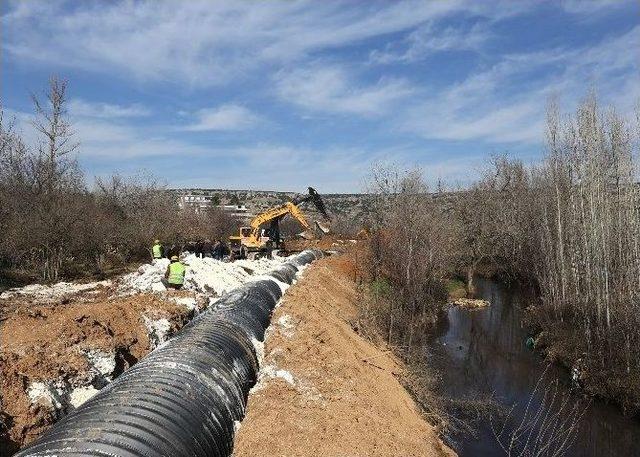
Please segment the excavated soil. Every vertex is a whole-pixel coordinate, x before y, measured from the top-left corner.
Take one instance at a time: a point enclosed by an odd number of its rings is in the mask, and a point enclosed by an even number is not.
[[[352,278],[353,266],[345,255],[316,262],[303,273],[303,278],[291,288],[274,314],[272,327],[267,337],[260,381],[250,396],[247,415],[240,428],[235,444],[234,457],[262,455],[271,456],[447,456],[455,454],[440,441],[433,427],[423,420],[413,400],[397,379],[404,367],[389,352],[374,346],[355,332],[349,323],[357,314],[357,292]]]
[[[339,237],[328,235],[326,235],[321,238],[312,240],[298,239],[285,241],[286,251],[296,252],[300,252],[306,249],[316,249],[334,251],[343,252],[353,247],[356,242],[356,240],[343,239]]]
[[[191,312],[184,306],[157,295],[141,294],[125,297],[109,298],[110,290],[97,290],[74,297],[66,297],[56,302],[43,304],[36,300],[17,298],[3,302],[0,309],[0,368],[1,372],[0,383],[1,422],[3,435],[0,444],[3,455],[7,455],[31,441],[48,428],[57,418],[50,405],[32,404],[27,392],[29,386],[34,382],[50,382],[57,379],[78,381],[89,372],[88,360],[84,353],[90,350],[116,354],[114,378],[152,349],[143,315],[151,319],[167,318],[173,330],[183,326]],[[171,291],[171,296],[184,296],[184,292]]]

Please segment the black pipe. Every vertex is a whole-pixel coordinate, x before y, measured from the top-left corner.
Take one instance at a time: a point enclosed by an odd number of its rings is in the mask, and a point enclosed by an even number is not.
[[[249,390],[256,384],[259,366],[254,341],[263,341],[274,308],[282,295],[281,287],[268,276],[287,284],[293,283],[299,268],[322,256],[322,252],[308,250],[290,258],[261,279],[247,283],[225,295],[210,308],[195,318],[165,344],[157,348],[90,399],[57,423],[37,440],[18,453],[15,457],[36,456],[77,456],[81,455],[134,457],[149,456],[230,456],[232,451],[235,423],[244,417]]]

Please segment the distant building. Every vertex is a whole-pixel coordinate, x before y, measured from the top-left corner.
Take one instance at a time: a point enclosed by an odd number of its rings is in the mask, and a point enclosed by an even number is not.
[[[216,208],[223,211],[228,214],[239,219],[251,219],[254,215],[250,213],[247,207],[243,204],[233,205],[221,205],[217,204],[219,198],[200,194],[184,194],[179,196],[178,205],[181,209],[187,207],[191,208],[197,213],[205,210],[209,208]]]
[[[180,195],[178,202],[178,206],[181,208],[191,207],[197,213],[207,208],[212,207],[212,197],[210,196],[191,194]]]
[[[217,205],[216,207],[231,215],[235,217],[244,219],[245,218],[251,218],[254,216],[248,212],[248,208],[244,205]]]

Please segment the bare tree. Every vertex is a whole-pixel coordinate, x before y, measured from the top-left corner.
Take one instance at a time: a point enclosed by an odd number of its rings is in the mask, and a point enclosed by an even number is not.
[[[67,81],[51,76],[49,83],[49,89],[45,96],[47,101],[43,102],[35,93],[31,96],[36,115],[31,124],[41,136],[41,140],[38,146],[38,154],[35,158],[36,167],[45,169],[38,176],[39,184],[52,195],[66,175],[74,167],[75,161],[67,159],[69,155],[78,149],[79,144],[73,141],[73,132],[67,118],[66,103]]]
[[[35,231],[39,241],[39,248],[33,252],[34,261],[39,262],[43,279],[57,279],[68,253],[69,234],[73,233],[72,226],[79,224],[79,212],[74,211],[73,199],[67,198],[71,195],[84,192],[83,176],[72,153],[77,149],[78,144],[73,142],[73,133],[67,119],[66,104],[66,81],[51,77],[45,103],[36,96],[31,95],[36,114],[32,124],[41,137],[36,154],[29,155],[29,164],[32,181],[32,196],[36,212]]]
[[[372,219],[373,232],[370,239],[370,258],[368,262],[371,276],[384,290],[388,289],[392,296],[378,303],[377,316],[378,325],[386,334],[389,343],[409,348],[434,325],[447,295],[442,281],[451,262],[450,257],[453,240],[447,227],[447,221],[429,193],[419,170],[401,172],[394,168],[379,168],[374,168],[370,182],[374,201]]]
[[[517,405],[514,405],[504,419],[502,426],[498,427],[492,422],[492,428],[495,438],[506,455],[522,457],[546,457],[567,455],[578,434],[581,420],[588,408],[589,402],[574,398],[569,394],[564,394],[556,379],[549,381],[547,375],[549,367],[548,365],[539,378],[533,390],[530,395],[521,417],[516,418],[514,413]]]

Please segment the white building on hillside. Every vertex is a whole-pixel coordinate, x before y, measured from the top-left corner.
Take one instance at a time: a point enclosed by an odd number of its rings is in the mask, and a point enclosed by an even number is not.
[[[178,206],[181,208],[192,207],[197,213],[209,208],[217,208],[234,217],[241,219],[251,219],[254,215],[249,212],[248,208],[244,205],[214,205],[214,200],[212,196],[197,194],[184,194],[179,197],[178,202]]]
[[[188,207],[194,208],[195,212],[199,212],[204,209],[208,208],[212,206],[212,197],[203,195],[190,194],[180,195],[178,202],[178,206],[182,209]]]
[[[238,218],[245,219],[251,219],[254,215],[248,212],[248,208],[244,205],[217,205],[217,209],[218,208],[231,215]]]

